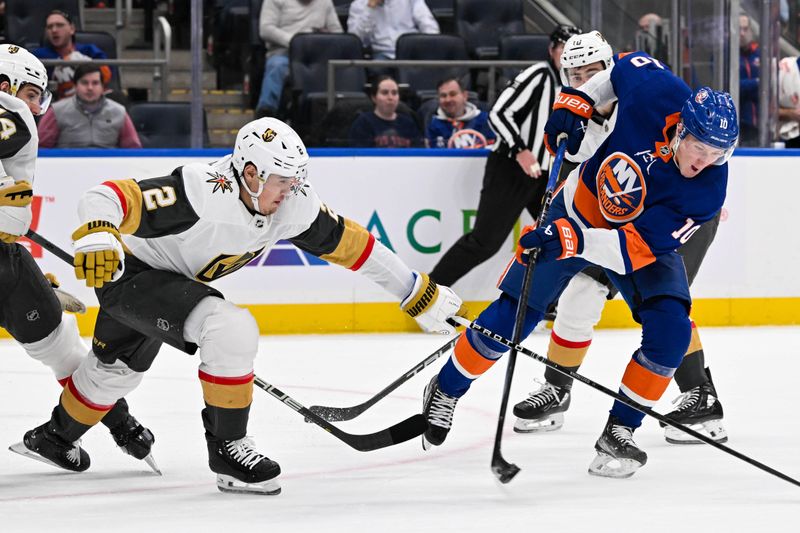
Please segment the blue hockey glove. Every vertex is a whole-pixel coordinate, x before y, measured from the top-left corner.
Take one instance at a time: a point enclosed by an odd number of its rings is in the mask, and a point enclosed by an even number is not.
[[[528,258],[527,250],[536,248],[540,249],[536,262],[549,262],[569,258],[581,253],[583,249],[583,233],[579,226],[569,218],[560,218],[547,225],[540,228],[529,226],[524,229],[517,248],[517,258],[520,263],[527,264]]]
[[[589,96],[579,90],[568,87],[563,87],[554,104],[553,111],[544,127],[545,135],[544,142],[550,154],[555,154],[555,146],[551,146],[551,140],[556,139],[562,133],[567,134],[567,151],[571,154],[576,155],[585,134],[587,123],[593,113],[594,102]]]

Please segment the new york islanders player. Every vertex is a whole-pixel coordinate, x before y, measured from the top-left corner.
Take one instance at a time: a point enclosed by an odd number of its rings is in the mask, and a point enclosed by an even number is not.
[[[33,184],[38,148],[38,135],[33,115],[43,115],[49,104],[51,95],[47,89],[47,73],[42,63],[25,49],[11,44],[0,44],[0,323],[30,356],[49,367],[61,385],[69,387],[69,376],[86,357],[89,348],[81,341],[74,315],[62,315],[61,304],[49,281],[41,271],[26,248],[16,242],[29,228],[32,217]],[[122,450],[138,459],[146,459],[157,470],[150,454],[154,436],[130,415],[124,399],[120,399],[103,421]],[[55,435],[42,435],[40,447],[57,446],[66,452],[62,455],[53,455],[48,462],[64,467],[74,466],[74,446]],[[89,468],[88,458],[79,468]]]
[[[252,314],[228,301],[207,283],[236,271],[283,239],[328,261],[359,272],[401,300],[401,306],[425,331],[453,332],[444,320],[461,311],[461,299],[448,288],[434,284],[427,275],[410,270],[401,260],[360,225],[337,214],[321,202],[306,178],[309,158],[302,140],[292,128],[275,118],[261,118],[240,128],[232,154],[211,164],[192,164],[180,167],[167,176],[152,179],[109,181],[90,189],[79,202],[80,227],[73,234],[76,274],[96,289],[100,306],[90,357],[71,377],[74,387],[65,390],[49,421],[25,434],[23,446],[35,443],[41,433],[58,435],[63,441],[73,442],[99,420],[112,404],[137,386],[164,342],[190,354],[199,350],[199,374],[205,405],[202,415],[211,471],[216,473],[220,491],[279,494],[279,464],[258,452],[246,433],[253,388],[253,365],[258,345],[259,329]]]
[[[675,250],[722,208],[727,184],[727,160],[736,144],[738,133],[736,110],[729,95],[705,87],[694,92],[658,61],[639,51],[620,58],[612,67],[593,76],[580,90],[564,87],[545,128],[548,140],[567,133],[567,151],[576,154],[595,105],[618,99],[618,115],[615,129],[590,159],[573,171],[555,197],[546,223],[520,238],[521,249],[540,248],[522,339],[527,336],[572,277],[592,263],[603,267],[630,307],[635,319],[642,324],[642,344],[634,353],[623,376],[619,392],[647,407],[654,405],[662,395],[686,351],[692,335],[688,312],[691,302],[684,265]],[[461,336],[450,359],[428,385],[424,395],[424,411],[430,425],[423,438],[425,444],[442,444],[450,428],[456,403],[474,381],[505,353],[506,347],[469,330]],[[647,457],[631,437],[645,415],[616,401],[596,446],[597,455],[588,468],[591,474],[612,477],[628,477],[646,463]],[[512,332],[519,291],[525,268],[522,263],[513,260],[500,282],[501,295],[480,316],[476,322],[507,338]]]
[[[572,278],[558,299],[558,313],[554,322],[547,354],[549,359],[574,371],[578,370],[591,344],[594,327],[599,320],[606,299],[617,292],[602,268],[592,265]],[[722,425],[722,407],[704,363],[704,353],[697,330],[693,325],[690,346],[675,375],[675,380],[682,392],[677,408],[668,414],[673,420],[688,425],[719,442],[727,442],[727,435]],[[544,383],[524,400],[515,405],[513,411],[517,418],[513,430],[523,433],[533,433],[557,430],[563,425],[564,413],[570,406],[572,379],[546,367]],[[598,31],[572,36],[565,45],[560,70],[563,86],[578,89],[594,75],[611,67],[613,53],[611,47]],[[577,155],[568,155],[567,159],[578,164],[588,159],[613,130],[617,115],[616,100],[601,110],[595,107],[593,116],[588,120],[586,132]],[[680,246],[678,252],[684,260],[690,286],[694,280],[707,250],[715,236],[720,216],[718,212],[715,217],[703,224],[687,243]],[[700,443],[687,434],[667,425],[665,437],[669,443]],[[562,169],[562,175],[569,173]]]

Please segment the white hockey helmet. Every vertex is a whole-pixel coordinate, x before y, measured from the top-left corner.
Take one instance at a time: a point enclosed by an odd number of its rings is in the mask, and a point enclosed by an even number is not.
[[[11,95],[16,96],[19,89],[26,84],[31,84],[42,90],[39,103],[41,110],[38,114],[43,115],[49,106],[52,96],[48,88],[48,78],[46,69],[38,58],[22,47],[11,44],[0,44],[0,75],[5,75],[8,79],[11,86]]]
[[[571,36],[564,46],[563,52],[561,58],[561,65],[560,74],[562,85],[569,86],[568,69],[587,65],[598,62],[602,62],[605,70],[610,68],[613,62],[613,51],[611,47],[599,31],[595,30],[587,33]]]
[[[296,178],[292,188],[292,192],[298,192],[306,179],[309,156],[303,142],[299,136],[290,126],[275,118],[267,117],[247,123],[238,132],[232,158],[233,166],[240,176],[243,175],[244,168],[247,163],[251,163],[256,167],[258,176],[262,183],[266,182],[270,174],[274,174],[284,177]]]

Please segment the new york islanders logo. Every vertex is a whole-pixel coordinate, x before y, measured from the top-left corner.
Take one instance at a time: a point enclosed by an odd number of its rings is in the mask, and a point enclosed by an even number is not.
[[[641,169],[636,162],[627,155],[621,152],[615,152],[606,158],[601,165],[597,177],[597,184],[598,200],[601,212],[605,219],[613,223],[626,223],[636,218],[643,210],[646,193],[646,186]]]

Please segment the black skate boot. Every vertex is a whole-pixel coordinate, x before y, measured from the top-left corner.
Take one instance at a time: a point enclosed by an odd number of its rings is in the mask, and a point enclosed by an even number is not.
[[[562,387],[556,386],[546,381],[542,383],[537,380],[540,384],[540,388],[536,392],[531,392],[527,398],[513,407],[513,414],[518,417],[514,426],[514,431],[521,433],[532,433],[554,431],[560,429],[563,425],[564,417],[563,413],[569,408],[571,397],[570,387]]]
[[[132,415],[128,414],[124,420],[115,426],[109,428],[111,434],[114,440],[123,452],[139,460],[144,460],[152,469],[157,475],[163,475],[150,451],[155,441],[153,433],[147,428],[141,425]]]
[[[9,450],[24,456],[61,468],[75,472],[82,472],[90,468],[90,458],[87,452],[80,447],[80,440],[72,443],[65,440],[53,432],[49,422],[27,432],[24,436],[23,441],[10,446]]]
[[[597,455],[590,465],[588,470],[589,474],[603,477],[620,478],[627,478],[632,476],[640,467],[645,465],[647,461],[647,454],[636,445],[632,438],[633,428],[622,425],[616,417],[610,415],[602,434],[595,445]]]
[[[717,397],[717,394],[709,373],[706,368],[710,380],[682,394],[673,402],[678,404],[674,410],[665,415],[669,419],[686,426],[720,443],[727,442],[728,436],[722,424],[723,408]],[[665,438],[667,442],[674,444],[700,444],[704,443],[684,432],[660,422],[661,427],[665,427]]]
[[[247,493],[267,495],[276,495],[281,492],[281,488],[275,479],[281,472],[279,464],[254,450],[255,443],[247,437],[241,439],[227,441],[215,439],[207,434],[206,437],[209,455],[209,468],[217,474],[217,485],[220,491],[235,493]]]
[[[454,412],[458,399],[448,395],[440,390],[438,384],[438,373],[431,380],[424,390],[423,407],[423,413],[428,423],[428,428],[422,436],[422,441],[423,449],[427,450],[434,446],[438,446],[442,444],[451,428]]]

